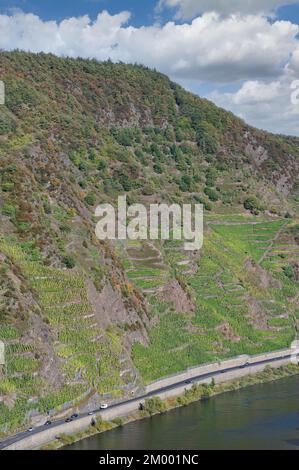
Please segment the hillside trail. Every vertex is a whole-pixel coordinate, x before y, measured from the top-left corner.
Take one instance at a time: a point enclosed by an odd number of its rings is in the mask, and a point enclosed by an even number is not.
[[[262,256],[258,261],[258,265],[262,265],[260,264],[265,260],[268,255],[272,250],[276,241],[277,241],[284,230],[287,224],[286,222],[278,231],[273,239],[272,239],[270,244],[263,254]]]

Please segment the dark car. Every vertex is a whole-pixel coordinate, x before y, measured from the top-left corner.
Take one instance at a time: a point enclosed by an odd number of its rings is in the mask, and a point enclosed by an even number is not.
[[[186,379],[185,384],[190,384],[193,382],[191,380],[187,380]]]
[[[73,419],[69,417],[69,418],[66,419],[65,422],[68,423],[73,421]]]
[[[49,420],[45,422],[45,426],[48,426],[52,424],[53,423]]]
[[[250,364],[251,363],[247,362],[239,367],[242,369],[246,368],[250,366]]]
[[[76,413],[72,415],[71,418],[72,419],[74,419],[78,417],[78,414]]]

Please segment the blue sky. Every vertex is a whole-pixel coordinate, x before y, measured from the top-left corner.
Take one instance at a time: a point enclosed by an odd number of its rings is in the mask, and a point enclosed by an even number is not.
[[[277,13],[278,18],[291,21],[295,23],[299,24],[299,3],[298,3],[294,5],[290,5],[279,8],[279,9]]]
[[[129,0],[125,1],[117,0],[54,0],[50,1],[44,0],[0,0],[1,11],[6,12],[13,8],[21,8],[24,12],[36,14],[45,20],[60,20],[68,17],[77,16],[88,14],[94,20],[99,12],[104,9],[108,10],[112,15],[124,10],[128,10],[133,13],[132,20],[133,25],[138,26],[151,24],[155,19],[155,11],[156,0]]]
[[[152,24],[156,20],[157,16],[155,9],[157,2],[156,0],[97,0],[4,0],[0,0],[0,4],[1,12],[8,12],[14,8],[19,8],[28,13],[34,13],[45,20],[60,20],[69,17],[88,14],[93,20],[101,10],[105,9],[114,14],[127,9],[133,13],[131,23],[135,26],[139,26]],[[292,21],[299,24],[299,3],[280,7],[277,11],[278,18]],[[163,21],[171,20],[172,16],[170,11],[165,11],[160,14]]]
[[[43,51],[66,56],[94,57],[100,60],[110,59],[117,61],[144,63],[165,73],[191,91],[204,96],[239,115],[252,124],[272,131],[299,135],[299,106],[290,105],[291,86],[299,77],[299,1],[293,0],[85,0],[0,0],[0,48],[9,50],[16,48],[37,52]]]

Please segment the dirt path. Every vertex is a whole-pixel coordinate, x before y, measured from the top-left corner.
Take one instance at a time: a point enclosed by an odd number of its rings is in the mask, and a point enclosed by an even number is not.
[[[275,243],[277,241],[281,234],[284,230],[287,224],[286,222],[278,231],[275,236],[272,240],[271,243],[268,248],[267,248],[258,262],[259,266],[265,260],[268,255],[272,250]]]

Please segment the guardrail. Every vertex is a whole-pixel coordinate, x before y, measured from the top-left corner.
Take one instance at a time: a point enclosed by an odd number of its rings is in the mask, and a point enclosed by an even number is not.
[[[172,385],[179,381],[189,380],[195,377],[209,373],[218,372],[234,367],[240,367],[248,363],[253,364],[264,361],[292,355],[293,351],[292,349],[284,349],[250,356],[245,354],[229,359],[212,363],[203,364],[189,368],[184,371],[168,376],[162,378],[156,381],[151,383],[146,386],[146,394],[167,386]]]

